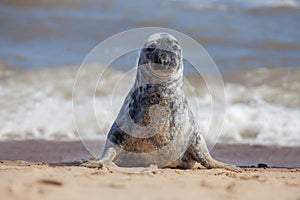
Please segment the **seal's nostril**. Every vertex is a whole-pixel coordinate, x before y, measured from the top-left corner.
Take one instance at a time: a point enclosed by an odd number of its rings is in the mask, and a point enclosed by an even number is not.
[[[167,65],[171,62],[168,61],[170,60],[166,58],[167,59],[160,58],[159,60],[159,64]]]
[[[159,63],[165,65],[169,65],[169,64],[171,60],[170,56],[168,54],[164,53],[162,53],[159,57]]]

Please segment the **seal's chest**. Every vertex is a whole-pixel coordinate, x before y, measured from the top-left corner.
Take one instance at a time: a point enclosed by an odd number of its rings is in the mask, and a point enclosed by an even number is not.
[[[133,90],[128,96],[125,105],[126,108],[121,112],[117,121],[120,131],[121,130],[117,137],[122,138],[122,149],[128,151],[138,153],[146,153],[155,151],[169,144],[175,138],[184,138],[184,135],[188,126],[188,111],[183,96],[175,96],[176,93],[170,89],[161,85],[153,85],[147,84]],[[113,134],[116,135],[116,130]]]
[[[134,90],[134,91],[131,95],[131,100],[128,106],[129,114],[134,123],[140,126],[147,126],[156,121],[160,121],[163,119],[172,117],[172,108],[174,104],[173,99],[169,98],[172,93],[169,89],[161,85],[155,85],[147,84],[140,87]]]

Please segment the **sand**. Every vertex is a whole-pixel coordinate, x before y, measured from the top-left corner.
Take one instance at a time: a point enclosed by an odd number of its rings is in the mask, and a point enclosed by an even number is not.
[[[13,199],[27,200],[48,199],[174,199],[281,199],[291,199],[300,200],[300,180],[299,155],[299,148],[254,147],[247,145],[217,145],[213,152],[216,158],[225,160],[232,159],[236,156],[235,162],[243,158],[243,162],[258,165],[252,160],[266,161],[265,164],[269,165],[273,164],[295,166],[291,168],[243,168],[241,173],[236,173],[220,169],[205,169],[201,167],[193,170],[167,169],[152,170],[146,173],[138,174],[126,173],[113,169],[92,169],[76,166],[80,162],[67,162],[76,157],[78,161],[90,157],[79,142],[20,141],[16,142],[0,142],[0,179],[0,200]],[[281,157],[287,156],[285,160]],[[28,162],[30,160],[36,162]]]
[[[244,169],[242,173],[234,173],[219,169],[207,170],[208,169],[186,170],[163,169],[143,174],[128,174],[117,171],[105,169],[91,169],[73,166],[52,166],[40,163],[28,164],[16,161],[10,162],[6,161],[2,161],[0,165],[0,189],[1,199],[21,199],[19,200],[39,199],[120,199],[124,200],[129,199],[252,199],[291,199],[300,200],[300,169]]]

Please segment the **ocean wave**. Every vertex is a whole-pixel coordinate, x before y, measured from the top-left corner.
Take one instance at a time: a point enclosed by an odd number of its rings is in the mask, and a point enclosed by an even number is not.
[[[237,8],[241,9],[245,8],[246,9],[269,8],[299,8],[300,6],[300,1],[298,0],[270,0],[266,1],[254,0],[240,1],[242,0],[214,0],[216,1],[204,0],[200,1],[196,0],[189,0],[185,1],[179,0],[168,0],[168,2],[176,3],[180,3],[184,5],[185,7],[202,10],[209,10],[216,9],[218,10],[225,11],[233,8],[237,9]]]
[[[95,74],[101,65],[91,65],[88,71],[83,74],[83,84],[81,88],[82,92],[76,110],[80,112],[79,119],[74,122],[72,95],[74,80],[78,66],[67,66],[58,68],[34,70],[24,70],[7,68],[2,63],[0,77],[0,140],[17,139],[75,140],[80,138],[89,139],[105,137],[134,79],[132,73],[126,76],[120,71],[110,69],[105,72],[100,87],[95,87],[95,83],[90,79],[91,74]],[[300,98],[299,94],[300,88],[300,68],[295,68],[288,69],[258,69],[245,72],[238,76],[231,73],[231,78],[225,77],[225,88],[227,99],[227,110],[223,132],[218,140],[222,142],[245,143],[269,145],[300,146]],[[195,93],[185,89],[192,110],[196,110],[195,115],[205,134],[210,126],[211,112],[210,108],[211,98],[201,78],[197,79],[196,75],[186,75],[186,83],[190,82]],[[96,110],[86,109],[94,102]],[[79,134],[75,127],[81,126]],[[93,120],[96,116],[98,123]]]

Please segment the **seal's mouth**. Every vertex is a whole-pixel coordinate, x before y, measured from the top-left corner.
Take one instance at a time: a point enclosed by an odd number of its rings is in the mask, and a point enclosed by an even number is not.
[[[168,66],[160,64],[154,63],[149,64],[151,63],[148,64],[150,65],[148,69],[149,69],[152,74],[158,77],[168,77],[174,73],[174,70],[170,69]]]
[[[153,63],[161,65],[161,66],[176,67],[178,64],[177,56],[175,52],[169,51],[164,49],[160,49],[156,48],[157,49],[149,48],[149,47],[144,49],[145,55],[146,53],[146,57],[145,59],[147,63]]]

